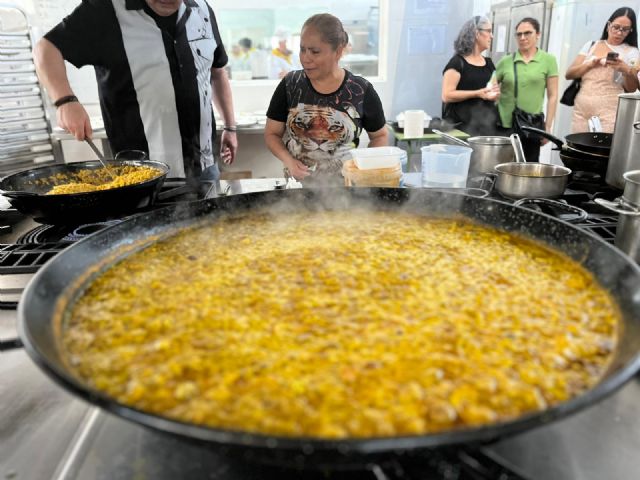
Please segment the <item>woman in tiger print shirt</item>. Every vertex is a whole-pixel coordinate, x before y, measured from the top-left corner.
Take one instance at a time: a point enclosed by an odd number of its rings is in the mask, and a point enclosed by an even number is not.
[[[366,130],[370,140],[369,147],[384,146],[388,143],[384,114],[380,100],[372,85],[366,80],[340,67],[339,61],[348,42],[348,36],[338,18],[329,14],[318,14],[309,18],[303,25],[300,46],[300,59],[304,69],[291,72],[280,82],[270,102],[265,130],[265,141],[271,152],[282,161],[289,174],[307,186],[332,185],[344,185],[341,173],[343,160],[349,159],[349,150],[357,147],[362,129]]]

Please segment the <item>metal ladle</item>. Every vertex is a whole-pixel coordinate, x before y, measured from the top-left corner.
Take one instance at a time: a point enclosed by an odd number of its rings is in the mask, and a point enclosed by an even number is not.
[[[111,178],[111,180],[115,180],[116,177],[114,176],[109,168],[106,163],[104,157],[94,143],[89,137],[85,137],[85,140],[97,156],[100,162],[103,166],[108,174]]]

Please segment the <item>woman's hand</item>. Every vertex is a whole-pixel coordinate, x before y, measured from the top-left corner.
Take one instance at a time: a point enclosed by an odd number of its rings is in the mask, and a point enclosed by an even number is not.
[[[612,68],[616,71],[620,72],[627,75],[633,75],[633,69],[629,66],[622,60],[619,57],[615,59],[606,59],[606,65]]]
[[[291,159],[284,160],[283,162],[289,173],[293,177],[297,180],[302,180],[313,172],[306,165],[292,157]]]
[[[500,96],[500,84],[489,86],[479,90],[479,96],[482,100],[491,101],[496,101]]]
[[[541,137],[540,141],[540,145],[542,146],[546,145],[549,141],[547,138],[543,137]],[[550,129],[549,127],[545,127],[545,131],[550,133]]]
[[[585,65],[587,65],[589,70],[590,69],[597,67],[601,67],[606,65],[606,56],[598,57],[594,56],[589,60],[585,62]]]

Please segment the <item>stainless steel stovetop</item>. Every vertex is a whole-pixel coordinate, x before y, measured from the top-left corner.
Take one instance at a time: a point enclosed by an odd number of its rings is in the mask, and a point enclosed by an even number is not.
[[[435,461],[418,458],[387,465],[370,465],[367,471],[325,472],[296,471],[260,466],[228,457],[226,453],[208,446],[192,444],[120,419],[78,399],[57,386],[36,367],[23,350],[18,349],[0,353],[0,479],[57,480],[88,479],[218,479],[283,479],[287,478],[332,479],[421,479],[438,478],[457,479],[499,478],[504,480],[516,478],[569,480],[635,478],[640,467],[636,450],[640,443],[640,382],[637,377],[609,398],[573,416],[487,446],[478,453],[461,451],[462,461],[451,463],[448,459]],[[16,337],[16,312],[12,309],[0,309],[0,341]],[[274,188],[274,180],[250,183],[242,180],[230,183],[229,194]],[[15,224],[13,238],[34,225],[29,219]],[[8,280],[0,275],[0,291]],[[6,234],[0,237],[0,244],[10,240]],[[19,295],[19,281],[14,290]],[[470,465],[477,470],[466,470]]]

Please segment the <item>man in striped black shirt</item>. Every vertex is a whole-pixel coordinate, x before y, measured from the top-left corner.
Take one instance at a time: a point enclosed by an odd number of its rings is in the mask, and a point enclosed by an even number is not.
[[[224,67],[227,62],[227,55],[221,40],[213,10],[205,0],[84,0],[75,10],[41,39],[35,47],[36,66],[40,79],[57,108],[57,123],[80,140],[92,134],[88,115],[73,93],[66,75],[64,59],[79,68],[85,65],[93,65],[95,69],[104,124],[113,151],[142,150],[149,153],[149,159],[166,162],[172,168],[168,176],[208,180],[216,179],[219,174],[213,151],[216,130],[212,107],[213,101],[225,124],[221,139],[221,159],[230,164],[235,158],[237,146],[231,89]]]

